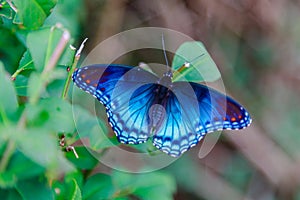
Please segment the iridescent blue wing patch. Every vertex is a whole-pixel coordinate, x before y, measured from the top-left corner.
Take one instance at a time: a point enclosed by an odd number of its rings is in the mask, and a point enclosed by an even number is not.
[[[204,85],[190,82],[176,82],[172,84],[172,88],[166,104],[165,111],[167,114],[161,129],[153,135],[153,144],[159,149],[172,156],[180,156],[181,154],[197,144],[206,134],[214,131],[227,129],[230,130],[242,129],[246,127],[251,123],[251,119],[247,111],[239,104],[231,98],[215,90]]]
[[[121,65],[92,65],[86,67],[80,68],[74,72],[72,77],[74,82],[78,87],[94,96],[96,98],[106,107],[106,111],[108,116],[108,120],[119,141],[126,144],[137,144],[146,142],[149,136],[147,120],[146,121],[148,111],[147,108],[150,107],[152,97],[153,97],[154,84],[150,84],[157,81],[159,78],[138,67],[133,67]],[[140,87],[141,91],[137,91]]]

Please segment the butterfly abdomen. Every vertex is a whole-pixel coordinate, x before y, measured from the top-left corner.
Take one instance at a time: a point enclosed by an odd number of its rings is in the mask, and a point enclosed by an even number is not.
[[[155,134],[160,128],[165,118],[166,114],[165,108],[161,105],[157,104],[155,104],[151,106],[148,112],[149,118],[149,123],[150,131],[149,129],[150,134]]]
[[[154,134],[158,131],[159,131],[166,117],[166,106],[168,99],[169,93],[171,92],[170,89],[162,85],[157,84],[156,87],[155,91],[154,89],[155,97],[152,104],[152,105],[148,110],[150,134]]]

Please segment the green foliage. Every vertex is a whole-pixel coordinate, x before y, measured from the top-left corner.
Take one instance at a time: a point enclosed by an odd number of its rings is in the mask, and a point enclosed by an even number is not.
[[[0,93],[1,97],[8,97],[0,101],[0,120],[6,122],[8,121],[6,121],[8,117],[9,116],[15,113],[18,107],[17,99],[15,91],[13,86],[8,78],[7,74],[4,70],[3,65],[4,64],[0,63],[0,82],[1,80],[0,89]]]
[[[215,63],[210,56],[205,47],[201,42],[185,42],[177,49],[172,62],[172,68],[175,70],[180,70],[180,72],[174,74],[174,81],[190,81],[195,82],[210,81],[214,81],[220,78],[220,73]],[[191,65],[180,69],[185,63],[189,63]]]
[[[175,187],[174,180],[168,175],[164,173],[159,173],[157,172],[145,174],[138,174],[134,175],[118,171],[114,171],[110,176],[106,174],[97,174],[89,178],[83,188],[83,198],[88,200],[99,199],[127,199],[126,197],[130,196],[141,199],[161,199],[163,200],[168,199],[172,199],[172,195],[175,191]]]
[[[54,54],[53,53],[55,49],[60,41],[60,39],[64,33],[62,29],[54,26],[55,27],[41,29],[34,31],[30,32],[27,36],[26,44],[33,60],[34,66],[35,66],[37,71],[42,71],[43,67],[44,66],[49,62],[50,56]],[[57,64],[59,65],[70,66],[72,63],[75,50],[68,47],[66,50],[65,54],[62,55],[59,62]],[[35,44],[40,44],[38,45]]]
[[[133,196],[143,199],[171,199],[175,189],[175,184],[173,179],[165,173],[156,173],[136,175],[114,172],[107,174],[97,173],[91,176],[90,174],[99,165],[99,161],[93,155],[102,156],[106,149],[116,144],[116,139],[107,139],[108,130],[104,122],[79,105],[73,105],[65,94],[68,94],[68,84],[70,77],[65,69],[73,66],[75,50],[71,46],[79,33],[82,14],[78,12],[83,8],[81,0],[76,3],[72,0],[57,1],[53,0],[15,0],[8,2],[1,1],[0,18],[0,29],[1,33],[0,44],[0,54],[1,58],[0,67],[0,199],[72,199],[76,200],[85,199],[129,199]],[[79,138],[89,141],[85,146],[81,146]],[[74,150],[69,145],[75,145]]]
[[[30,29],[36,29],[40,27],[43,23],[46,18],[50,13],[51,8],[55,6],[57,0],[25,0],[27,1],[19,0],[13,0],[13,2],[17,8],[19,10],[18,11],[14,18],[14,22],[20,24],[22,24],[25,28]]]

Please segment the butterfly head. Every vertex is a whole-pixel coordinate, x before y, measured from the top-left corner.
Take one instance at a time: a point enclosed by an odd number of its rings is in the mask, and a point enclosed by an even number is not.
[[[168,71],[164,73],[163,76],[164,77],[162,77],[158,80],[158,84],[163,85],[167,87],[171,86],[172,85],[172,81],[173,75],[172,71]]]

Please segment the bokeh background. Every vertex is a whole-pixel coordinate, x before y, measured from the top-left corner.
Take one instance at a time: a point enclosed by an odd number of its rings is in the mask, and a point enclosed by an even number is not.
[[[139,27],[150,26],[164,27],[179,31],[203,42],[216,63],[221,73],[227,92],[240,101],[251,113],[254,123],[246,129],[239,132],[225,131],[221,139],[209,155],[203,159],[197,159],[197,147],[185,155],[168,168],[176,178],[178,189],[174,199],[300,199],[300,189],[299,185],[300,175],[299,149],[300,143],[300,95],[299,91],[300,77],[300,7],[300,1],[266,0],[259,1],[245,0],[240,1],[226,0],[204,0],[146,1],[142,0],[128,1],[104,1],[86,0],[86,19],[83,25],[82,37],[88,37],[89,41],[86,51],[108,37],[125,30]]]
[[[300,86],[300,0],[242,0],[238,1],[232,0],[148,0],[61,0],[57,8],[62,15],[57,18],[53,17],[44,23],[60,23],[70,31],[74,42],[74,46],[78,46],[84,38],[89,38],[83,51],[82,58],[98,44],[109,37],[125,30],[141,27],[161,27],[176,30],[204,43],[211,56],[217,64],[226,88],[226,92],[244,105],[252,116],[253,121],[251,126],[241,131],[223,131],[221,138],[211,152],[203,159],[198,158],[199,147],[194,148],[169,166],[159,171],[167,173],[175,179],[177,188],[173,198],[178,200],[185,199],[253,199],[257,200],[300,199]],[[7,49],[5,38],[11,39],[9,33],[1,32],[1,58],[8,72],[12,73],[16,70],[18,61],[25,49],[17,45],[11,49]],[[139,59],[147,61],[147,56],[165,63],[161,54],[149,55],[142,52]],[[136,64],[136,60],[120,59],[121,64]],[[100,165],[97,170],[109,173],[110,169]]]

